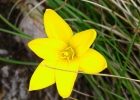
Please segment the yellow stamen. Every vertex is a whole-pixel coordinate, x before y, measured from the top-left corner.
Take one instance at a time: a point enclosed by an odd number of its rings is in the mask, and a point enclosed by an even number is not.
[[[63,58],[67,58],[68,60],[73,59],[75,54],[73,49],[71,47],[67,47],[64,51],[61,52],[60,57]]]

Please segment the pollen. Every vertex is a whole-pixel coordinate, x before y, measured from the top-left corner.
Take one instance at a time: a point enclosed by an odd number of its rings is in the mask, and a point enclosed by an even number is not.
[[[75,55],[74,49],[73,51],[72,47],[66,47],[68,48],[64,49],[65,50],[61,52],[60,56],[61,58],[65,58],[69,60],[73,59]]]

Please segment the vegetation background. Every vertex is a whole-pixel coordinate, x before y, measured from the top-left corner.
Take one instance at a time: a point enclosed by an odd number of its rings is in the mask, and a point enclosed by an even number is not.
[[[63,100],[57,93],[56,89],[54,85],[46,89],[41,90],[32,92],[28,92],[29,80],[38,63],[42,60],[39,58],[28,49],[27,43],[34,38],[43,36],[42,33],[45,34],[42,30],[43,30],[43,23],[42,19],[45,9],[50,8],[55,10],[60,16],[66,20],[73,30],[74,33],[85,30],[90,28],[94,28],[98,34],[97,38],[91,48],[93,48],[100,52],[106,59],[108,63],[108,68],[99,74],[91,75],[80,74],[76,82],[72,95],[67,99],[69,100],[73,99],[74,100],[139,100],[140,98],[140,0],[8,0],[1,0],[0,3],[0,99],[3,100]],[[37,35],[33,30],[27,32],[26,25],[28,26],[27,19],[34,23],[29,26],[32,26],[31,29],[34,28],[39,29],[41,33]]]

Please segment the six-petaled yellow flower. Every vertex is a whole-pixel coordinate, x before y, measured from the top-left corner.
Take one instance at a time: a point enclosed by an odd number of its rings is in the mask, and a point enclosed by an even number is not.
[[[89,29],[78,33],[74,35],[71,29],[67,23],[54,11],[50,9],[47,9],[44,15],[44,22],[45,30],[47,34],[48,38],[41,38],[35,39],[28,43],[29,48],[33,51],[40,57],[44,59],[39,65],[32,76],[30,83],[29,90],[36,90],[48,87],[56,82],[57,89],[60,95],[64,98],[65,98],[69,97],[72,91],[78,72],[79,71],[81,71],[88,74],[93,74],[98,73],[105,69],[107,66],[106,60],[105,59],[100,53],[95,50],[89,48],[95,39],[96,37],[96,31],[93,29]],[[54,67],[52,68],[49,67]],[[57,69],[62,69],[60,70]]]

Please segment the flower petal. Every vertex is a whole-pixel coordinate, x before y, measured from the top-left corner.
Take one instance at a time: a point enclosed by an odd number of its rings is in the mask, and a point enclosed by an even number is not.
[[[45,30],[47,34],[48,37],[51,38],[61,39],[63,41],[67,43],[69,43],[70,40],[73,35],[73,33],[71,29],[67,23],[53,10],[51,9],[47,9],[44,15],[44,22]]]
[[[89,49],[83,56],[79,57],[80,65],[80,71],[82,71],[88,74],[93,74],[98,73],[105,69],[107,67],[107,63],[105,59],[100,53],[95,50],[91,49]]]
[[[83,31],[74,35],[71,40],[70,43],[70,44],[75,51],[75,52],[78,57],[83,55],[89,48],[95,39],[96,37],[96,31],[92,29],[88,29],[90,30]]]
[[[39,65],[33,74],[30,80],[30,82],[29,91],[41,89],[45,88],[55,83],[54,69],[52,69],[46,66],[56,66],[54,65],[58,62],[50,61],[43,60]]]
[[[62,50],[64,50],[67,46],[63,41],[55,39],[43,38],[37,38],[39,39],[35,39],[29,42],[28,44],[29,48],[33,51],[40,57],[43,59],[50,60],[58,60],[60,55],[59,55]]]
[[[68,61],[63,59],[58,62],[57,67],[58,68],[63,70],[56,70],[55,73],[56,81],[57,89],[60,95],[64,98],[65,98],[69,97],[72,91],[76,78],[78,73],[79,65],[77,58],[73,58],[75,59]],[[74,71],[75,72],[70,72],[70,71]],[[68,71],[63,71],[66,70]]]

